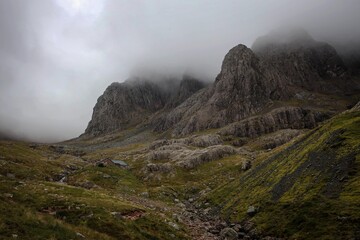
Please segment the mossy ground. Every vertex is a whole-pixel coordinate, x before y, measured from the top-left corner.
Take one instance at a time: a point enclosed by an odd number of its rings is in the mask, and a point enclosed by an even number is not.
[[[256,206],[259,212],[251,220],[257,224],[259,230],[270,235],[296,239],[351,239],[360,233],[360,184],[359,162],[360,156],[360,112],[353,112],[340,115],[330,120],[322,126],[314,130],[297,140],[294,144],[288,145],[279,152],[270,157],[260,160],[256,166],[246,173],[239,175],[236,181],[220,186],[207,196],[207,200],[220,207],[225,218],[240,222],[249,218],[246,213],[248,206]]]
[[[2,141],[0,145],[1,152],[0,189],[0,233],[1,239],[13,239],[14,235],[21,239],[81,239],[80,233],[89,239],[187,239],[184,229],[177,230],[167,223],[170,219],[169,214],[161,214],[138,202],[127,200],[128,198],[146,190],[146,186],[129,171],[114,166],[102,168],[95,166],[91,163],[70,155],[54,153],[45,146],[40,146],[33,150],[27,143]],[[72,166],[77,166],[68,176],[68,185],[49,180],[55,175],[63,172]],[[118,215],[130,213],[138,211],[143,212],[143,216],[135,220],[124,218]],[[92,189],[86,189],[76,185],[85,181],[91,181],[97,186]],[[116,211],[117,215],[111,214]]]
[[[11,239],[15,233],[19,239],[80,239],[78,232],[90,239],[189,239],[184,225],[178,230],[169,225],[173,211],[175,198],[184,201],[195,196],[199,203],[210,203],[210,206],[221,210],[220,214],[225,219],[232,222],[241,222],[250,218],[246,213],[248,206],[258,207],[258,213],[250,219],[256,224],[258,230],[269,235],[297,239],[352,239],[360,232],[360,112],[348,112],[329,120],[320,127],[304,134],[289,142],[270,151],[258,150],[256,141],[250,141],[245,147],[250,151],[253,167],[247,171],[240,170],[242,162],[251,158],[246,154],[238,154],[203,164],[193,169],[174,168],[173,172],[160,174],[157,178],[144,180],[143,168],[147,163],[147,159],[134,157],[140,152],[144,152],[148,143],[158,136],[148,133],[149,138],[130,144],[108,144],[114,139],[124,139],[128,133],[121,133],[109,139],[87,140],[74,144],[78,146],[87,145],[86,155],[79,157],[55,152],[47,145],[32,147],[27,143],[6,141],[0,142],[0,236],[4,239]],[[99,167],[93,163],[107,157],[126,160],[131,167],[126,170],[115,166]],[[111,212],[127,213],[136,211],[145,212],[144,216],[134,220],[115,217]],[[54,176],[64,173],[68,171],[67,184],[55,183]],[[87,190],[81,184],[91,182],[96,186]],[[209,130],[199,134],[206,134],[214,130]],[[103,146],[92,148],[92,144]]]

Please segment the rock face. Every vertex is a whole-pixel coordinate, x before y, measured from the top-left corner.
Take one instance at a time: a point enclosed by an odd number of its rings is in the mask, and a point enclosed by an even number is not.
[[[98,135],[111,132],[115,130],[122,130],[136,125],[145,121],[152,114],[162,109],[168,104],[169,107],[174,107],[178,105],[193,93],[204,87],[205,84],[193,78],[185,77],[181,82],[175,79],[170,79],[150,80],[137,78],[128,80],[123,83],[112,83],[99,98],[94,108],[92,118],[85,131],[85,135]]]
[[[97,135],[110,132],[116,130],[121,130],[141,122],[144,118],[162,108],[165,104],[167,97],[166,93],[163,91],[154,83],[138,80],[134,80],[130,81],[127,81],[123,83],[113,83],[107,88],[102,96],[100,96],[94,108],[92,118],[85,132],[87,134]]]
[[[203,82],[197,79],[190,76],[185,75],[180,83],[179,87],[175,94],[171,97],[170,101],[166,104],[165,108],[170,109],[178,106],[179,105],[196,92],[201,89],[205,87],[207,85]]]
[[[360,92],[359,84],[352,81],[347,73],[345,66],[333,47],[326,43],[318,42],[312,39],[306,32],[298,30],[284,34],[272,33],[255,41],[252,50],[243,45],[239,45],[231,49],[224,58],[221,69],[214,83],[204,88],[204,84],[190,77],[185,77],[180,84],[170,88],[171,92],[160,86],[164,85],[145,82],[138,84],[131,84],[126,82],[122,84],[112,84],[99,99],[94,109],[93,117],[85,133],[92,134],[99,134],[121,129],[144,122],[158,132],[162,132],[170,130],[173,136],[182,136],[198,131],[214,128],[220,128],[267,111],[274,101],[287,101],[298,96],[303,92],[333,94],[343,94],[349,91]],[[318,121],[323,121],[327,117],[308,109],[297,108],[287,109],[280,108],[264,117],[252,119],[253,123],[248,122],[238,123],[242,127],[249,128],[243,131],[243,135],[254,135],[273,131],[272,128],[303,128],[314,127]]]
[[[291,86],[300,87],[312,91],[321,91],[326,92],[339,91],[338,86],[328,82],[334,78],[338,81],[346,75],[346,67],[334,48],[326,43],[316,41],[307,33],[303,30],[297,29],[293,31],[274,31],[267,35],[259,38],[253,44],[252,49],[262,61],[264,66],[267,70],[266,74],[268,79],[277,79],[278,85],[283,86],[287,85],[287,87]]]
[[[298,93],[304,91],[328,93],[344,92],[348,88],[346,74],[346,69],[341,59],[330,45],[313,40],[310,36],[304,33],[293,34],[282,42],[276,42],[271,35],[261,38],[255,42],[252,50],[243,45],[239,45],[231,49],[224,59],[221,70],[213,85],[187,99],[184,103],[173,110],[163,119],[159,122],[155,130],[162,131],[173,128],[173,135],[185,135],[197,131],[212,128],[218,128],[244,119],[261,111],[274,101],[281,101],[290,99]],[[352,85],[353,90],[359,85]]]
[[[282,129],[297,129],[312,128],[316,127],[318,122],[324,121],[330,117],[330,115],[324,112],[313,111],[309,109],[305,109],[298,107],[283,107],[274,110],[266,114],[255,117],[250,118],[231,124],[218,132],[222,135],[231,135],[239,137],[248,137],[252,138],[257,137],[264,134],[275,132]]]
[[[192,132],[210,128],[218,128],[235,121],[238,121],[260,110],[266,103],[270,102],[270,96],[273,86],[264,78],[258,58],[250,49],[243,45],[238,45],[229,51],[223,62],[221,72],[217,77],[213,85],[195,94],[168,114],[156,127],[156,131],[163,131],[174,127],[174,134],[179,135],[184,135]]]

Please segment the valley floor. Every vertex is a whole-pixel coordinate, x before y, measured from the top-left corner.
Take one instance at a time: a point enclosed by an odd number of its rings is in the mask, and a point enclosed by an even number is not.
[[[325,122],[313,130],[296,131],[288,129],[243,142],[242,138],[225,138],[210,130],[188,138],[170,139],[148,132],[125,131],[112,136],[94,139],[78,140],[52,145],[7,141],[0,141],[0,239],[239,239],[359,239],[360,229],[360,111],[348,111]],[[122,160],[129,166],[123,167],[112,164],[110,160]],[[276,140],[289,135],[285,142]]]

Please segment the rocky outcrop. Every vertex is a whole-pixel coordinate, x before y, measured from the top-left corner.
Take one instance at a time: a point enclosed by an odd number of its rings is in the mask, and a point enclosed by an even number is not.
[[[167,163],[173,163],[178,166],[189,169],[194,168],[204,163],[220,159],[227,156],[237,153],[237,150],[233,147],[221,144],[223,143],[220,136],[216,134],[207,134],[209,135],[195,136],[187,138],[165,140],[165,139],[153,142],[148,148],[145,156],[148,161],[151,162],[149,166],[144,172],[170,172],[165,170],[163,160]]]
[[[220,135],[216,134],[207,134],[203,135],[194,135],[187,138],[171,139],[162,139],[155,141],[150,144],[148,148],[149,150],[153,150],[157,149],[160,150],[176,150],[183,147],[187,145],[189,146],[196,147],[207,147],[215,145],[219,145],[223,143],[223,142]]]
[[[192,149],[185,145],[179,147],[173,148],[173,145],[177,145],[174,143],[158,149],[150,151],[148,154],[148,160],[156,162],[157,161],[166,160],[174,163],[178,166],[185,168],[190,169],[194,168],[204,163],[220,159],[226,156],[236,154],[236,149],[233,147],[225,145],[215,145],[200,149]],[[153,172],[160,171],[164,168],[162,163],[151,163],[150,166]]]
[[[224,157],[236,154],[236,149],[230,146],[224,145],[217,145],[215,146],[211,146],[207,148],[203,149],[198,149],[194,151],[192,151],[189,155],[184,158],[180,159],[177,161],[177,165],[187,169],[192,169],[204,163],[220,159]]]
[[[298,107],[283,107],[281,108],[275,109],[266,114],[246,119],[229,125],[219,131],[219,134],[224,135],[231,135],[239,137],[249,137],[253,138],[265,134],[275,132],[282,129],[296,129],[313,128],[317,126],[318,122],[323,121],[331,116],[327,113]]]
[[[255,144],[253,144],[254,147],[260,149],[264,149],[269,150],[277,147],[286,143],[303,133],[304,133],[304,130],[294,129],[281,129],[281,130],[274,132],[275,133],[265,135],[260,137],[255,140]]]

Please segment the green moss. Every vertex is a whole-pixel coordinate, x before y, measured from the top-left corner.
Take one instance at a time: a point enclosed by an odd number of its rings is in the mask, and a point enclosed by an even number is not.
[[[360,152],[360,112],[353,112],[340,115],[330,120],[322,126],[310,132],[279,152],[275,151],[273,157],[262,156],[260,161],[249,171],[241,175],[234,181],[220,186],[207,196],[208,200],[221,208],[223,216],[234,221],[242,221],[247,219],[246,210],[251,205],[259,207],[259,212],[253,219],[262,231],[270,234],[298,239],[335,239],[343,236],[347,239],[353,237],[356,233],[359,222],[360,194],[359,156]],[[346,220],[339,222],[342,216],[350,217],[351,221]]]

